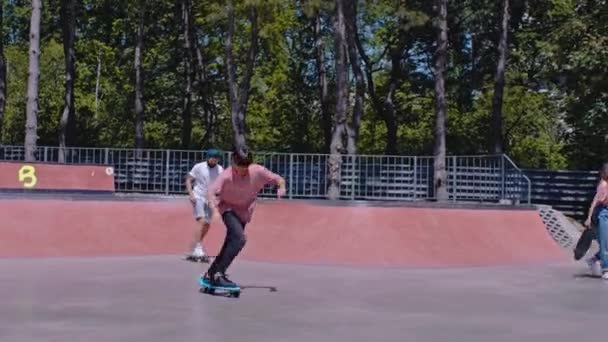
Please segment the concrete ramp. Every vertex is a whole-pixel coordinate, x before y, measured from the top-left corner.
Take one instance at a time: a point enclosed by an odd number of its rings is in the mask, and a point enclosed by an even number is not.
[[[240,257],[249,260],[287,263],[427,267],[481,266],[558,262],[568,260],[569,255],[552,239],[536,210],[462,209],[423,208],[402,206],[386,207],[321,205],[317,202],[293,201],[266,201],[258,204],[252,223],[246,227],[248,243]],[[192,235],[193,222],[191,205],[186,199],[159,201],[109,201],[87,200],[77,201],[41,199],[0,199],[0,257],[114,256],[165,254],[179,254],[184,253]],[[216,218],[206,244],[209,251],[214,255],[218,250],[226,228]]]

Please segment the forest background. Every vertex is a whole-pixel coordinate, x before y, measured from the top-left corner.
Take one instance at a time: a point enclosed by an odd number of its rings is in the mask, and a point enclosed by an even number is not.
[[[202,149],[212,146],[226,149],[245,140],[252,150],[261,151],[345,154],[454,155],[507,153],[520,167],[555,169],[596,169],[605,159],[608,133],[608,5],[605,0],[265,0],[155,0],[151,1],[115,0],[4,0],[0,14],[3,40],[0,49],[0,143],[6,145],[104,147]]]

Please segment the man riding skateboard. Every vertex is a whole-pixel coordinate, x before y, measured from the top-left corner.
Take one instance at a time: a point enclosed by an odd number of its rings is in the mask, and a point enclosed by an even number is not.
[[[246,244],[246,236],[244,232],[246,224],[250,222],[253,213],[258,192],[268,185],[278,185],[277,195],[280,199],[286,192],[285,180],[280,176],[270,171],[261,165],[252,163],[251,155],[246,147],[233,149],[232,160],[232,166],[226,169],[211,185],[208,192],[208,202],[213,210],[217,210],[220,214],[226,227],[226,236],[222,248],[205,275],[205,279],[213,286],[224,287],[233,287],[237,285],[226,277],[226,271],[232,262]]]

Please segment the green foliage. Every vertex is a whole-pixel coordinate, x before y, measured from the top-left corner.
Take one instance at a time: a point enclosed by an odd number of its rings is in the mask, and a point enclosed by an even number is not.
[[[39,96],[38,130],[39,144],[53,144],[57,141],[59,120],[63,109],[63,85],[62,81],[64,72],[63,49],[62,45],[54,40],[50,40],[41,45]],[[28,68],[28,47],[25,45],[15,46],[8,47],[5,52],[9,68],[7,80],[9,85],[8,90],[6,114],[4,131],[2,135],[5,142],[9,144],[22,144],[24,138],[25,118],[25,97]]]
[[[608,138],[608,15],[600,1],[541,0],[532,2],[513,1],[508,64],[503,109],[507,154],[524,168],[596,168],[606,157]],[[145,10],[144,74],[145,134],[146,146],[152,148],[180,148],[185,84],[185,53],[180,2],[163,0],[148,4],[141,10],[134,1],[103,0],[84,0],[78,4],[76,47],[77,78],[75,83],[76,145],[131,147],[134,139],[134,46],[137,15]],[[325,152],[313,29],[315,14],[319,12],[331,104],[334,100],[332,19],[334,0],[239,0],[236,7],[235,55],[240,78],[250,41],[249,5],[254,5],[259,16],[259,47],[247,110],[248,140],[253,150],[307,152]],[[373,65],[373,80],[379,101],[386,101],[392,74],[391,51],[402,45],[404,51],[397,51],[401,70],[392,100],[397,120],[397,150],[399,154],[418,155],[432,154],[434,121],[433,82],[431,70],[434,47],[433,9],[430,1],[358,0],[358,36]],[[487,0],[449,1],[449,48],[447,140],[449,154],[487,154],[491,147],[490,120],[500,9],[499,2]],[[226,21],[225,0],[192,1],[197,40],[204,66],[205,84],[196,85],[191,148],[201,148],[208,133],[206,123],[210,110],[215,115],[214,144],[223,149],[230,148],[232,131],[225,77],[224,50]],[[7,104],[0,141],[6,144],[23,144],[25,122],[25,95],[28,65],[29,2],[17,0],[4,3],[4,35],[8,88]],[[64,91],[64,61],[58,0],[52,0],[43,7],[40,86],[39,144],[56,145]],[[382,116],[367,93],[358,142],[359,153],[381,154],[385,149],[387,130]],[[351,95],[354,91],[354,82],[351,78]]]
[[[555,116],[557,111],[548,94],[534,91],[522,86],[510,86],[505,89],[503,105],[503,112],[506,146],[509,155],[516,160],[521,167],[528,168],[542,168],[557,169],[566,167],[567,163],[563,149],[564,145],[560,135],[561,126],[559,117]],[[490,132],[489,126],[491,109],[492,91],[488,91],[483,93],[478,101],[471,116],[470,125],[475,128],[470,133]],[[487,141],[484,145],[490,146],[491,138],[487,133],[481,136]],[[473,136],[473,144],[481,142],[478,136]]]

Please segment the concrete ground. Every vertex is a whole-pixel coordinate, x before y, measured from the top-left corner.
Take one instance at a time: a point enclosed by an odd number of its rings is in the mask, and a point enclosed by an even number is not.
[[[139,257],[0,259],[0,341],[12,342],[25,341],[128,341],[132,342],[189,341],[243,341],[252,342],[291,341],[467,341],[569,341],[602,338],[608,304],[608,283],[590,277],[583,263],[547,266],[432,269],[386,269],[301,266],[247,262],[238,259],[230,270],[230,277],[245,287],[239,299],[207,295],[198,292],[197,275],[208,266],[181,261],[178,256]]]

